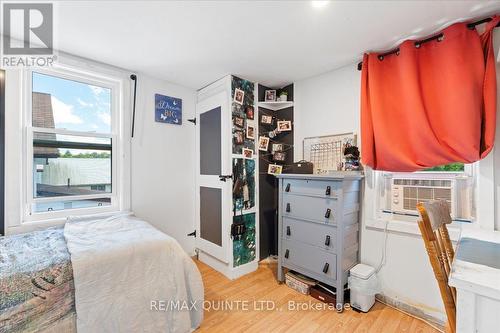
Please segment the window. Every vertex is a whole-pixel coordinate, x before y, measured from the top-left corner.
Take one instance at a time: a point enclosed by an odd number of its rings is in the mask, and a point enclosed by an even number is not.
[[[66,211],[66,215],[81,212],[91,213],[113,208],[117,203],[116,181],[115,176],[118,166],[115,159],[115,144],[116,138],[114,125],[116,116],[115,96],[118,92],[116,86],[113,82],[78,73],[59,71],[42,72],[37,70],[28,72],[30,85],[27,122],[27,153],[25,164],[27,172],[26,200],[27,215],[44,218],[55,212]]]
[[[417,203],[440,199],[448,202],[453,220],[460,222],[471,222],[475,219],[474,206],[474,166],[460,163],[455,163],[437,167],[414,173],[398,173],[378,172],[378,198],[377,211],[378,217],[385,220],[390,219],[405,221],[415,221],[418,214],[416,207]]]

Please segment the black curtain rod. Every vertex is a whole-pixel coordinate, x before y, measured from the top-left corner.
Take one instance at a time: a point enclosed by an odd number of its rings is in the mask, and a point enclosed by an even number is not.
[[[136,98],[137,82],[137,77],[135,74],[131,74],[130,77],[130,79],[134,81],[134,86],[133,105],[132,124],[131,132],[131,136],[132,138],[134,137],[135,123],[136,102]]]
[[[443,33],[440,33],[434,36],[421,40],[415,42],[415,47],[418,48],[423,44],[429,42],[433,40],[441,41],[443,38]],[[468,28],[472,30],[473,29],[478,25],[491,21],[493,19],[490,17],[474,22],[466,24]],[[379,60],[383,60],[385,56],[387,56],[393,54],[399,54],[400,50],[401,49],[397,48],[392,50],[385,53],[380,54],[378,57]],[[362,68],[362,62],[357,63],[357,69],[360,71]],[[500,23],[499,22],[496,26],[496,27],[500,27]]]

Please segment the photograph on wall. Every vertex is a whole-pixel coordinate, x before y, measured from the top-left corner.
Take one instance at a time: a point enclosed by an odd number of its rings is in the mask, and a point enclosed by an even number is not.
[[[155,121],[158,122],[178,125],[182,125],[182,99],[163,95],[159,94],[155,94]]]
[[[272,146],[272,153],[279,152],[283,151],[283,144],[279,143],[273,143]]]
[[[255,228],[256,220],[256,213],[250,213],[241,215],[233,216],[233,223],[244,223],[245,227],[245,231],[243,235],[238,239],[233,241],[233,259],[234,257],[233,266],[235,267],[254,261],[256,257],[256,232]]]
[[[246,138],[254,140],[255,138],[255,127],[252,125],[248,123],[247,122],[246,131]]]
[[[253,153],[254,153],[252,149],[243,148],[243,157],[245,158],[252,159],[253,157]]]
[[[282,152],[275,152],[273,155],[273,160],[276,161],[281,161],[279,162],[285,161],[286,157],[286,153]]]
[[[245,112],[247,119],[252,120],[254,119],[254,107],[250,105],[245,107]]]
[[[259,139],[259,144],[258,149],[262,151],[267,151],[268,149],[270,139],[269,138],[264,136],[260,136]]]
[[[276,90],[266,90],[265,93],[265,100],[266,102],[271,101],[276,101]]]
[[[261,124],[271,125],[273,122],[273,117],[269,115],[261,115]]]
[[[268,167],[268,174],[273,175],[278,175],[282,173],[282,165],[273,164],[269,164]]]
[[[233,158],[233,210],[237,212],[244,210],[249,210],[255,206],[255,160],[251,159]]]
[[[244,98],[245,92],[242,90],[237,88],[235,89],[234,98],[234,102],[239,103],[237,104],[243,105]]]
[[[239,145],[243,144],[244,142],[244,132],[241,130],[235,130],[233,134],[233,140],[234,144]]]
[[[282,132],[286,131],[290,131],[292,130],[292,126],[291,121],[278,121],[277,123],[277,127],[278,131]]]
[[[244,118],[238,117],[239,116],[234,116],[233,119],[233,124],[238,127],[241,128],[245,127],[244,126],[244,122],[245,122]]]

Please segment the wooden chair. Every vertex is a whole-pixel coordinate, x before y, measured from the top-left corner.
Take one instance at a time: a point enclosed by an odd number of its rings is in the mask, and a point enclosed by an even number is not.
[[[421,220],[418,223],[435,277],[437,281],[444,304],[448,320],[448,327],[450,332],[455,332],[456,322],[456,290],[448,285],[448,277],[450,273],[454,254],[453,248],[446,225],[452,222],[447,202],[443,200],[437,200],[418,204],[417,208],[421,216]]]

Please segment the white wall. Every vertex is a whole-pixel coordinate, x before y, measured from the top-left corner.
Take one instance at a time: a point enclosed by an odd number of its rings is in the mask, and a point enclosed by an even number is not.
[[[194,238],[186,235],[195,229],[195,182],[194,178],[195,172],[195,126],[186,120],[194,117],[196,92],[190,89],[138,74],[138,87],[136,109],[135,135],[132,141],[132,209],[137,216],[149,222],[157,228],[176,239],[189,254],[194,254]],[[153,96],[157,93],[182,99],[182,125],[174,125],[155,122],[154,113],[155,108]]]
[[[361,74],[353,64],[325,74],[300,81],[295,83],[295,95],[296,105],[295,109],[294,138],[296,145],[294,150],[296,160],[300,159],[302,155],[302,141],[304,137],[349,132],[360,133],[360,84]],[[437,285],[422,241],[419,235],[399,232],[390,232],[387,241],[387,254],[386,263],[379,274],[383,289],[383,294],[395,301],[404,303],[420,310],[427,316],[431,316],[441,321],[445,318],[444,309]],[[363,210],[361,238],[361,261],[376,267],[380,260],[384,238],[384,230],[367,227],[367,221],[371,218],[375,196],[370,171],[366,176]],[[497,132],[497,149],[489,159],[496,161],[496,165],[500,165],[500,134]],[[496,192],[500,191],[500,170],[495,168],[494,184]],[[496,194],[496,229],[499,229],[500,200]],[[500,41],[500,34],[496,33],[495,42]],[[497,63],[497,74],[500,70]],[[500,124],[500,116],[497,123]]]

